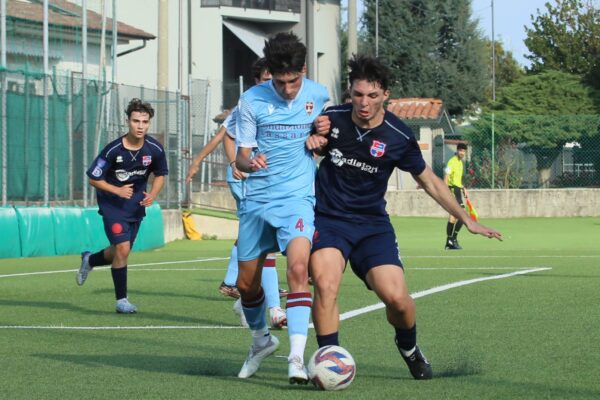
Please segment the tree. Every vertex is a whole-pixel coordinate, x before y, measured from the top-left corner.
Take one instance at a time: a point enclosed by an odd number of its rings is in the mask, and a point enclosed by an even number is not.
[[[540,13],[535,17],[531,15],[532,28],[525,27],[527,35],[525,43],[532,55],[525,55],[532,63],[531,70],[535,72],[551,69],[584,76],[588,82],[600,89],[600,10],[597,6],[598,2],[590,0],[555,0],[555,4],[546,3],[546,13]]]
[[[501,41],[495,41],[495,54],[496,58],[495,63],[495,78],[496,90],[509,85],[524,75],[526,71],[519,64],[514,57],[512,52],[505,50]],[[492,44],[491,40],[486,40],[486,50],[491,60],[492,50],[491,52]],[[491,100],[492,96],[491,80],[490,84],[485,96]],[[488,71],[490,77],[492,76],[491,67],[491,61],[489,64]]]
[[[540,185],[549,186],[550,170],[552,164],[566,143],[577,141],[597,135],[600,131],[600,92],[582,83],[580,76],[550,70],[535,74],[526,75],[499,91],[497,101],[491,109],[495,112],[495,131],[496,143],[505,148],[517,146],[523,151],[536,156],[538,175]],[[475,122],[466,135],[478,149],[491,149],[491,122],[489,116]]]
[[[489,79],[487,74],[485,44],[476,22],[471,19],[470,0],[447,0],[434,2],[425,0],[379,0],[379,55],[387,61],[392,71],[392,89],[394,96],[411,97],[433,97],[442,99],[450,113],[454,115],[460,114],[468,107],[483,100]],[[363,16],[368,46],[372,54],[375,52],[375,0],[365,0],[366,12]]]

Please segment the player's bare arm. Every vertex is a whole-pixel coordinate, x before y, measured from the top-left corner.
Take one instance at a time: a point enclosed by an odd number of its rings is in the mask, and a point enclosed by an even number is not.
[[[235,140],[226,133],[223,140],[223,144],[226,156],[229,161],[229,163],[232,168],[232,174],[235,179],[240,180],[246,179],[247,175],[236,167],[236,163],[235,158],[236,160],[235,145]]]
[[[502,240],[502,234],[491,228],[486,227],[472,220],[458,203],[455,198],[446,185],[440,178],[435,175],[428,165],[425,169],[419,176],[413,175],[413,177],[426,192],[431,197],[447,211],[454,216],[463,222],[463,223],[471,233]]]
[[[189,167],[188,172],[186,179],[187,183],[191,182],[192,178],[196,175],[199,170],[200,165],[205,158],[211,153],[215,150],[218,145],[224,138],[226,131],[226,127],[222,126],[217,133],[207,144],[196,156],[191,163]]]
[[[151,206],[164,186],[165,180],[165,176],[155,176],[155,177],[152,183],[152,188],[150,193],[144,192],[144,199],[140,203],[141,206],[147,207]]]
[[[250,173],[258,171],[258,170],[267,168],[267,159],[265,154],[259,153],[252,157],[251,155],[252,149],[240,147],[237,152],[235,165],[240,171]]]
[[[90,179],[89,181],[90,185],[100,190],[117,195],[118,196],[125,199],[130,199],[133,195],[134,191],[133,188],[133,184],[127,184],[122,186],[118,186],[110,184],[104,180],[96,180]]]

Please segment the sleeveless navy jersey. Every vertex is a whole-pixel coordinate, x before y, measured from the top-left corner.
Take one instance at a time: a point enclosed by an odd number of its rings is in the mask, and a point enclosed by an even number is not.
[[[330,118],[331,124],[327,145],[324,150],[324,157],[319,166],[316,183],[316,213],[346,220],[372,222],[389,219],[386,209],[386,202],[384,196],[387,189],[388,181],[395,167],[415,175],[422,173],[426,166],[416,139],[411,129],[390,112],[385,111],[383,124],[371,129],[361,129],[352,122],[352,104],[344,104],[328,108],[323,114]]]
[[[108,183],[119,187],[133,183],[134,195],[129,199],[125,199],[113,194],[97,189],[97,200],[100,214],[104,217],[110,219],[133,221],[141,220],[145,215],[145,207],[139,204],[144,198],[143,192],[147,190],[148,175],[152,173],[156,176],[163,176],[168,174],[166,155],[162,146],[157,140],[149,136],[145,136],[143,146],[138,150],[128,150],[123,144],[124,135],[108,144],[100,153],[86,173],[91,180],[104,180]]]

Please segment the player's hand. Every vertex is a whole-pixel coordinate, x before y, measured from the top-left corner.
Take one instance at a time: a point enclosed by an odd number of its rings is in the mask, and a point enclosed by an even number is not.
[[[474,234],[478,234],[487,237],[491,239],[493,238],[497,239],[501,241],[503,240],[502,234],[494,229],[493,228],[489,228],[478,223],[470,219],[469,219],[467,223],[465,224],[470,232]]]
[[[127,184],[125,185],[117,188],[116,193],[119,197],[126,199],[130,199],[133,195],[134,190],[133,189],[134,184]]]
[[[152,205],[155,199],[152,195],[146,192],[142,192],[144,193],[144,197],[143,199],[139,204],[145,207],[148,207]]]
[[[232,170],[232,174],[235,179],[239,180],[243,180],[247,178],[247,174],[237,169],[237,168],[234,163],[231,164]]]
[[[191,163],[188,169],[188,173],[186,177],[186,183],[190,183],[192,180],[192,179],[197,173],[199,169],[199,166],[194,164],[195,163]]]
[[[316,135],[310,135],[305,142],[306,144],[307,149],[311,151],[318,150],[327,145],[328,141],[324,136]]]
[[[324,136],[328,134],[330,130],[331,124],[329,117],[324,115],[320,115],[315,119],[313,123],[314,125],[316,134],[319,135]]]
[[[268,165],[267,164],[267,156],[261,153],[257,153],[252,159],[251,157],[249,164],[249,168],[253,171],[251,172],[255,172],[261,169],[266,169]]]

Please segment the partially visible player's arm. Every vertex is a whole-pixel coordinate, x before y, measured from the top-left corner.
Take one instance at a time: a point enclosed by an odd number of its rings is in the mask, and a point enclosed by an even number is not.
[[[114,194],[122,198],[129,199],[133,196],[133,184],[128,184],[121,186],[117,186],[110,184],[104,180],[89,179],[89,184],[99,190]]]
[[[253,157],[251,157],[252,152],[252,148],[238,147],[235,165],[239,171],[250,173],[255,172],[261,169],[267,168],[267,160],[265,155],[260,153],[257,154]]]
[[[152,185],[150,193],[144,192],[144,197],[142,201],[140,201],[140,205],[145,207],[149,207],[154,201],[158,196],[160,192],[164,186],[165,180],[165,176],[159,175],[161,176],[155,176]]]
[[[225,126],[222,126],[217,133],[201,150],[196,156],[191,163],[189,167],[188,173],[186,178],[186,182],[189,183],[198,171],[201,163],[207,156],[215,150],[218,145],[223,139],[225,135],[226,130]]]
[[[237,169],[236,165],[235,140],[227,133],[223,140],[223,144],[226,156],[232,169],[232,174],[235,179],[242,180],[247,177],[245,173]]]
[[[452,215],[459,219],[467,228],[471,233],[478,234],[491,238],[502,240],[502,234],[491,228],[486,227],[472,220],[456,200],[454,196],[450,191],[446,183],[434,174],[430,167],[426,166],[424,170],[418,175],[413,175],[413,177],[427,193],[431,197],[447,211]]]

